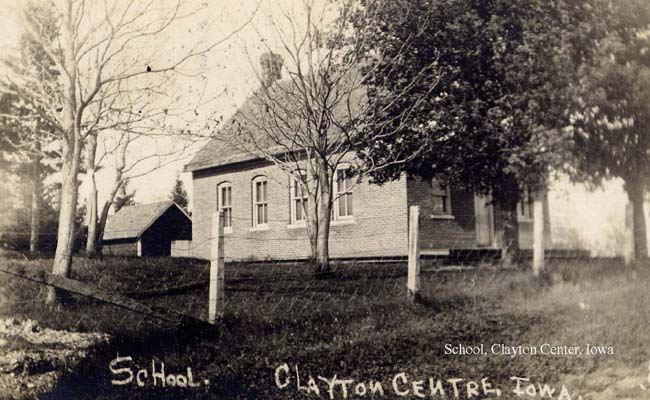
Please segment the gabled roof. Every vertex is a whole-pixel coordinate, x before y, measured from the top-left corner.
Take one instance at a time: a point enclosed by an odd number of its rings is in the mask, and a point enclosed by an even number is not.
[[[116,214],[108,218],[107,224],[104,233],[103,240],[108,240],[138,238],[161,216],[171,207],[177,207],[191,222],[191,219],[182,208],[172,201],[165,201],[155,203],[122,207]]]
[[[234,115],[218,128],[203,148],[198,151],[184,169],[187,173],[194,171],[264,158],[262,154],[256,155],[255,149],[265,148],[275,152],[276,146],[278,152],[301,151],[302,149],[293,142],[291,137],[285,137],[283,145],[264,136],[258,127],[266,126],[273,130],[277,123],[269,113],[267,103],[269,97],[273,98],[272,103],[278,104],[278,113],[285,113],[280,120],[292,126],[301,126],[305,123],[304,118],[300,117],[304,112],[302,102],[291,86],[292,82],[288,80],[276,82],[272,87],[270,95],[261,94],[261,88],[252,93]],[[365,88],[360,87],[353,90],[349,97],[349,104],[341,103],[334,111],[334,115],[341,121],[347,119],[350,113],[360,109],[360,103],[365,102]],[[244,130],[254,132],[255,145],[240,132]]]
[[[249,129],[247,121],[252,118],[255,119],[265,119],[260,110],[262,107],[259,94],[253,93],[246,100],[240,108],[227,120],[221,125],[204,146],[194,156],[189,163],[185,165],[184,170],[188,172],[258,159],[260,158],[242,148],[235,146],[236,140],[230,140],[241,129]]]

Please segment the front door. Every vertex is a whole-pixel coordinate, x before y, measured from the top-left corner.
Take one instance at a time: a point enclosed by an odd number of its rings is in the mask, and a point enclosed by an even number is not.
[[[494,213],[491,196],[477,195],[475,197],[475,215],[477,239],[477,246],[482,247],[494,247]]]

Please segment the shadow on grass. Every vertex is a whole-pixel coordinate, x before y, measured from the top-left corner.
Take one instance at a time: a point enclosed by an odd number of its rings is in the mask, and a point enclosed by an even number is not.
[[[426,365],[425,373],[432,376],[463,376],[469,373],[467,360],[445,358],[442,345],[446,343],[479,343],[494,340],[506,342],[527,331],[547,323],[543,318],[500,313],[490,310],[491,303],[481,303],[469,295],[444,293],[423,297],[423,303],[414,307],[404,299],[374,304],[370,312],[356,308],[341,310],[323,309],[295,314],[278,311],[273,315],[262,316],[254,313],[227,314],[217,327],[194,326],[168,327],[161,329],[141,329],[142,334],[119,335],[109,344],[96,348],[88,358],[62,378],[56,389],[44,399],[146,399],[187,398],[266,399],[283,397],[273,383],[274,368],[285,362],[323,376],[353,376],[382,380],[388,385],[394,373]],[[109,370],[109,363],[118,356],[132,356],[134,373],[140,368],[148,368],[150,374],[152,359],[158,366],[164,361],[167,373],[180,373],[191,367],[196,381],[210,378],[210,385],[194,389],[153,386],[150,380],[144,388],[134,383],[124,386],[111,385],[110,380],[118,378]],[[498,369],[497,375],[506,379],[513,372],[507,359],[495,366],[488,360],[478,359],[474,369]]]
[[[228,280],[227,317],[214,329],[203,329],[195,326],[173,327],[110,306],[83,299],[54,316],[38,307],[38,288],[24,287],[14,293],[27,303],[14,308],[23,314],[43,321],[45,325],[109,332],[114,336],[112,342],[94,349],[89,357],[64,375],[56,389],[44,398],[54,399],[119,398],[138,399],[189,398],[268,399],[301,397],[298,392],[279,392],[272,381],[275,368],[285,362],[317,375],[381,380],[389,384],[395,373],[406,371],[431,376],[488,376],[508,382],[510,375],[528,376],[551,381],[563,373],[580,368],[580,361],[562,358],[454,357],[444,354],[444,344],[510,343],[514,345],[537,344],[555,340],[562,345],[590,333],[590,340],[598,341],[615,314],[623,316],[628,304],[639,299],[650,302],[650,295],[641,297],[646,291],[639,279],[629,279],[609,263],[585,265],[556,265],[549,268],[561,285],[552,285],[532,279],[528,273],[477,270],[461,272],[425,273],[422,277],[422,304],[414,307],[406,301],[405,267],[364,266],[336,269],[333,276],[320,280],[313,279],[298,266],[286,270],[243,267],[229,270],[237,279]],[[137,260],[120,261],[110,265],[92,260],[82,264],[80,275],[87,281],[101,276],[103,287],[119,290],[144,290],[185,284],[205,275],[206,263],[190,265],[165,261],[146,260],[130,269]],[[132,383],[124,387],[112,386],[109,364],[118,355],[133,357],[133,368],[151,368],[152,360],[165,363],[166,372],[180,373],[191,367],[197,381],[210,378],[210,385],[194,389],[152,387],[151,380],[143,389]],[[203,287],[147,299],[147,303],[195,315],[206,314],[207,293]],[[619,304],[604,318],[592,319],[576,306],[579,300],[594,307],[606,302]],[[645,331],[641,322],[634,326],[626,317],[627,330],[611,337],[622,342],[635,337],[635,332]],[[616,279],[621,288],[613,290],[610,283]]]

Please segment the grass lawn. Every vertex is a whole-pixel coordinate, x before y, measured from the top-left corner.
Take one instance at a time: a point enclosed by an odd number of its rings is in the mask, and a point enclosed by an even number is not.
[[[428,378],[441,379],[448,398],[497,398],[493,395],[467,393],[467,380],[479,382],[484,378],[501,390],[500,399],[558,398],[563,383],[573,399],[650,399],[640,385],[650,388],[647,378],[650,347],[646,345],[650,330],[650,269],[627,270],[613,260],[588,260],[552,263],[552,284],[534,281],[527,272],[479,268],[467,271],[424,271],[422,278],[423,303],[414,307],[405,300],[406,265],[339,265],[332,276],[315,280],[302,265],[226,265],[226,316],[214,330],[174,326],[130,311],[80,297],[60,311],[51,311],[42,304],[46,292],[38,284],[2,276],[0,316],[36,319],[41,326],[55,329],[104,332],[113,336],[110,342],[95,349],[87,358],[65,371],[56,389],[44,398],[122,398],[127,399],[182,398],[256,399],[319,398],[297,387],[296,366],[303,386],[307,386],[310,375],[324,400],[331,397],[322,378],[350,379],[347,398],[374,398],[369,394],[355,393],[355,385],[362,382],[368,391],[373,382],[380,382],[385,394],[376,398],[418,398],[420,379],[426,398],[445,398],[431,395]],[[182,259],[118,259],[91,260],[75,259],[72,278],[95,284],[105,290],[130,295],[143,303],[203,318],[207,313],[208,263]],[[164,361],[166,373],[185,374],[189,366],[198,388],[154,387],[150,376],[142,388],[134,382],[119,386],[110,383],[127,375],[112,374],[108,364],[118,357],[132,356],[132,362],[123,361],[113,367],[147,368],[150,374],[153,359],[158,370]],[[611,346],[614,355],[491,355],[492,344],[539,347],[544,344],[559,346]],[[553,397],[527,394],[514,394],[514,375],[557,389]],[[1,259],[2,269],[32,272],[49,269],[50,260]],[[458,345],[483,346],[488,355],[445,355],[445,347]],[[448,379],[460,378],[458,397]],[[334,398],[343,398],[342,383],[333,389]],[[393,387],[393,379],[408,395],[398,396]],[[289,384],[281,389],[275,384],[276,370],[281,384]],[[286,363],[291,372],[278,368]]]

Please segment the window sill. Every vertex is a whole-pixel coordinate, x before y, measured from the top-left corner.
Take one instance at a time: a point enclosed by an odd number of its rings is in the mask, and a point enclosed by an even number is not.
[[[260,225],[262,226],[257,226],[250,228],[249,232],[256,232],[267,231],[271,229],[267,226],[269,225]]]
[[[440,220],[455,220],[455,216],[454,215],[444,214],[433,214],[429,216],[431,218],[429,219]]]
[[[531,223],[533,222],[533,218],[525,217],[518,217],[517,220],[518,222],[523,223]]]
[[[348,218],[344,219],[340,219],[331,221],[331,225],[333,226],[348,225],[352,225],[356,224],[356,222],[354,218]]]
[[[294,224],[290,224],[286,225],[286,228],[290,230],[301,229],[306,229],[306,224],[304,223],[292,223]]]
[[[225,227],[224,230],[224,234],[232,234],[233,232],[233,228],[231,227]]]

